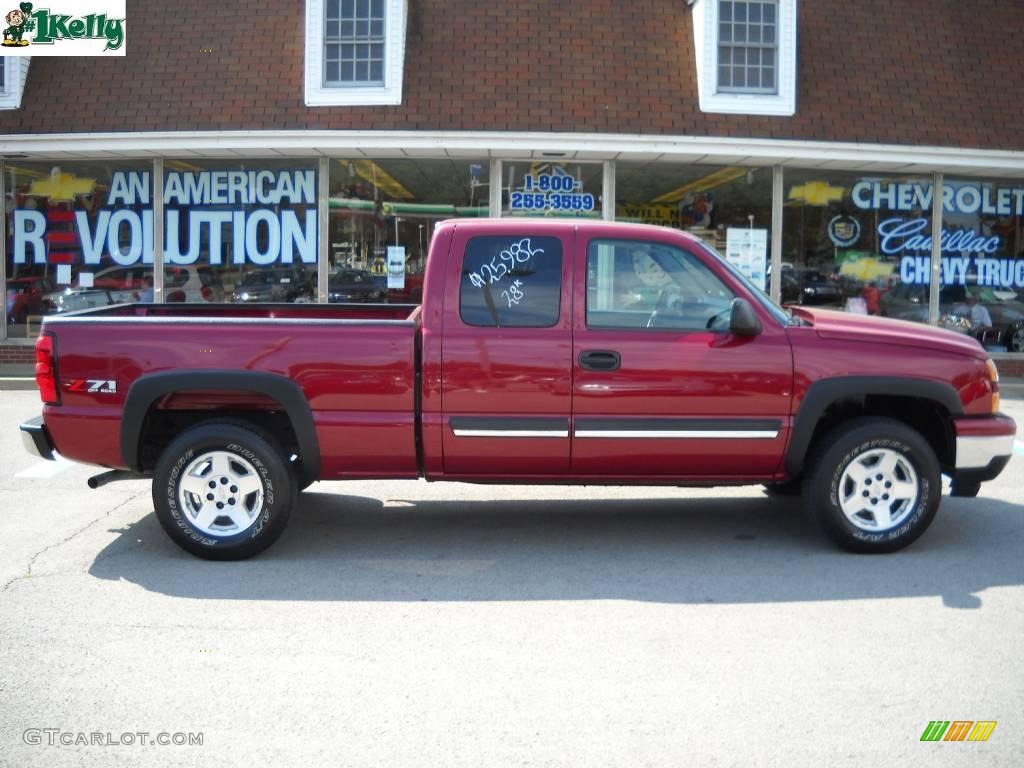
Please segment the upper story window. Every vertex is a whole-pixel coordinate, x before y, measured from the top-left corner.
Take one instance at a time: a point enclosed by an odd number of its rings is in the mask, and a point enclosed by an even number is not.
[[[385,38],[385,0],[327,0],[324,36],[325,86],[384,86]]]
[[[774,94],[777,90],[777,0],[721,0],[719,4],[718,83],[718,92],[761,93]]]
[[[21,106],[22,97],[30,63],[30,57],[24,56],[10,56],[0,58],[0,110],[17,109]]]
[[[796,97],[797,0],[695,0],[692,10],[700,107],[703,112],[788,116],[796,113]]]
[[[407,0],[306,0],[306,21],[305,97],[307,106],[384,105],[401,103],[407,8]]]

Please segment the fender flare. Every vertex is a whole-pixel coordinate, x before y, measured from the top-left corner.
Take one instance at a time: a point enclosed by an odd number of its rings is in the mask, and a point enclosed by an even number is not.
[[[138,472],[142,469],[139,448],[146,414],[157,400],[176,391],[219,390],[235,390],[264,395],[278,402],[285,410],[296,436],[300,453],[302,472],[301,483],[306,484],[319,478],[321,467],[321,457],[311,408],[301,388],[293,381],[277,374],[247,371],[202,369],[198,370],[178,370],[149,374],[138,379],[131,385],[124,403],[120,433],[121,456],[125,465]]]
[[[901,396],[932,401],[943,408],[952,416],[962,415],[963,407],[957,391],[949,383],[903,377],[879,376],[846,376],[819,380],[812,383],[802,401],[793,423],[792,433],[785,457],[785,469],[791,477],[799,477],[815,429],[826,410],[831,405],[845,399],[877,395]]]

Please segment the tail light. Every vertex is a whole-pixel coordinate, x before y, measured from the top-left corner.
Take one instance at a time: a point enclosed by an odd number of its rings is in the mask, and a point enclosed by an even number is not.
[[[212,289],[208,286],[203,285],[201,289],[201,295],[204,300],[209,302],[213,301],[213,293]]]
[[[57,384],[56,365],[54,354],[54,340],[52,334],[46,333],[41,333],[35,345],[35,377],[42,401],[47,404],[59,404],[60,400]]]

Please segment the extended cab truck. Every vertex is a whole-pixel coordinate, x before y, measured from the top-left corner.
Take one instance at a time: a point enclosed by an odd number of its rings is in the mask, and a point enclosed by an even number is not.
[[[762,484],[779,493],[802,489],[809,513],[840,546],[859,552],[887,552],[906,546],[924,532],[940,505],[942,472],[952,477],[954,494],[972,496],[1003,469],[1011,455],[1016,425],[1000,413],[997,370],[974,339],[916,324],[809,309],[784,312],[695,237],[671,229],[569,220],[507,220],[443,222],[431,242],[421,308],[389,305],[121,305],[46,319],[37,346],[37,377],[44,405],[42,417],[21,426],[30,450],[112,468],[89,481],[92,486],[120,477],[152,476],[155,513],[173,540],[189,552],[212,559],[239,559],[259,552],[279,537],[300,490],[318,479],[405,478],[483,482],[700,485]]]

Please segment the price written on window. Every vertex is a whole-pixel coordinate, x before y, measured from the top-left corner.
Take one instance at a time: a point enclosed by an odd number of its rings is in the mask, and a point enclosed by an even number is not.
[[[470,273],[468,277],[473,287],[482,288],[497,283],[512,274],[514,270],[525,264],[536,254],[543,253],[543,249],[533,247],[530,238],[525,238],[509,245],[487,263],[483,264],[478,271]],[[520,281],[516,280],[517,284],[521,285]]]
[[[525,298],[525,294],[522,281],[516,279],[508,290],[501,291],[510,308],[518,304]]]
[[[545,210],[579,212],[590,212],[594,210],[595,200],[592,194],[582,192],[582,184],[569,174],[558,173],[554,174],[529,174],[524,177],[523,190],[512,192],[510,203],[511,210],[541,211]]]

